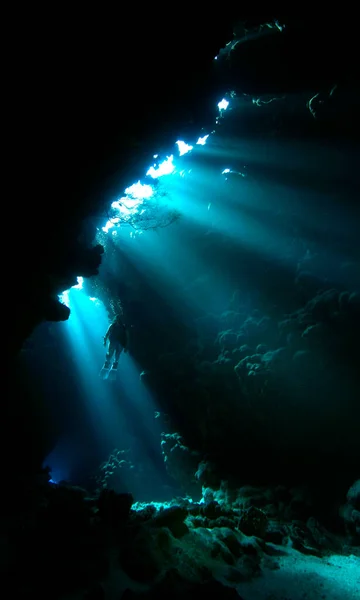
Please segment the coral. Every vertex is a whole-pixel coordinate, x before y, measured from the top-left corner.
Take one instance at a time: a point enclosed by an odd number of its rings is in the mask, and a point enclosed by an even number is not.
[[[195,473],[199,458],[199,454],[193,451],[185,445],[184,440],[178,433],[161,433],[161,448],[166,468],[168,472],[180,486],[190,494],[194,493],[198,495],[202,488],[197,483]]]
[[[260,509],[252,506],[247,509],[244,509],[241,513],[238,524],[239,529],[244,533],[249,536],[264,537],[267,527],[268,519],[266,513]]]
[[[93,476],[99,489],[108,489],[117,488],[117,479],[119,471],[130,471],[135,467],[130,457],[130,450],[124,450],[114,449],[110,454],[107,460],[102,463],[98,469],[98,473]]]
[[[360,543],[360,479],[355,481],[349,489],[347,493],[347,501],[340,509],[340,513],[344,521],[347,534],[349,535],[351,543],[358,546]]]

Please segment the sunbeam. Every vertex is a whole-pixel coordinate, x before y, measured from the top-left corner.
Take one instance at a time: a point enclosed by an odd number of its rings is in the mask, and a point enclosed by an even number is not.
[[[159,445],[161,429],[160,422],[154,419],[158,408],[140,375],[142,370],[135,362],[131,355],[122,353],[117,371],[117,378],[112,381],[104,381],[98,376],[105,357],[105,350],[102,341],[109,324],[108,314],[102,302],[98,299],[88,295],[83,279],[79,277],[77,285],[61,294],[60,299],[72,309],[69,320],[60,326],[73,366],[73,385],[83,402],[82,410],[89,424],[90,431],[83,441],[81,432],[76,431],[70,436],[63,437],[44,463],[51,467],[54,482],[76,476],[86,463],[86,454],[91,455],[86,449],[90,441],[96,455],[105,457],[115,448],[132,448],[132,452],[141,458],[142,469],[146,471],[146,480],[136,484],[128,473],[119,471],[112,483],[115,489],[137,491],[139,498],[153,493],[158,494],[159,499],[166,496],[167,477],[164,468]]]

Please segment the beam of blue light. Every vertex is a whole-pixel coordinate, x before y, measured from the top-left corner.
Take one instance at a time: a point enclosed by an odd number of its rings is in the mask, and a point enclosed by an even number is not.
[[[224,98],[218,103],[218,107],[220,111],[226,110],[227,109],[229,105],[229,101],[228,101]]]
[[[75,290],[79,290],[83,289],[84,280],[83,277],[77,277],[77,284],[73,286],[68,290],[63,291],[58,297],[60,301],[68,307],[70,308],[70,291],[71,289]]]
[[[83,277],[77,277],[77,284],[74,286],[72,287],[75,289],[83,289],[84,280]]]
[[[103,337],[109,325],[107,312],[103,304],[98,298],[87,295],[82,278],[78,278],[78,283],[64,293],[71,312],[69,320],[60,324],[74,367],[73,382],[83,400],[83,411],[86,422],[89,423],[96,448],[121,448],[129,446],[134,443],[131,431],[138,432],[135,444],[143,461],[147,461],[156,485],[161,488],[163,474],[159,466],[163,466],[160,450],[160,423],[154,421],[154,417],[157,407],[140,377],[141,368],[134,361],[130,354],[121,353],[116,381],[103,381],[98,375],[104,362],[106,350],[103,344]],[[80,469],[82,460],[86,460],[84,447],[74,439],[64,438],[48,457],[45,462],[51,469],[51,477],[55,483],[62,479],[68,479],[72,471]]]
[[[83,408],[86,419],[90,419],[98,443],[111,442],[114,448],[119,440],[119,431],[122,431],[122,422],[114,388],[109,382],[103,382],[99,377],[99,373],[104,361],[106,351],[103,345],[103,337],[109,324],[108,316],[105,307],[99,300],[88,297],[83,289],[71,288],[68,293],[68,297],[71,313],[68,321],[62,323],[62,329],[73,360],[75,372],[74,385],[78,388],[85,400],[85,404]],[[67,459],[76,463],[77,456],[71,456],[69,452],[59,450],[60,457],[66,454],[71,457]],[[59,462],[58,457],[49,456],[48,461],[50,467]]]
[[[43,468],[50,467],[51,470],[50,475],[51,476],[50,483],[57,484],[61,481],[65,481],[69,478],[71,467],[71,460],[72,450],[67,439],[58,442],[56,446],[46,458],[43,463]]]
[[[210,312],[215,312],[219,310],[230,293],[224,281],[224,274],[223,267],[220,271],[214,264],[209,265],[206,257],[199,256],[191,250],[191,243],[187,244],[183,229],[179,234],[175,228],[171,230],[163,230],[152,236],[146,236],[138,243],[128,247],[124,244],[130,261],[136,266],[137,271],[141,273],[143,278],[153,288],[161,291],[162,299],[167,298],[170,305],[174,296],[178,299],[183,298],[182,305],[187,307],[188,312],[194,309],[203,311],[204,307]],[[201,287],[201,280],[209,279],[209,286]]]
[[[146,200],[152,197],[154,193],[153,187],[148,184],[144,184],[139,181],[125,189],[125,196],[115,201],[111,204],[111,208],[117,212],[120,216],[109,219],[103,228],[102,226],[102,230],[105,234],[121,222],[121,218],[125,219],[140,210],[140,207],[144,200]]]
[[[146,175],[152,177],[150,178],[156,179],[174,173],[175,169],[174,161],[174,157],[172,154],[159,164],[155,163],[154,165],[150,167],[146,173]]]
[[[178,147],[179,155],[182,156],[185,154],[189,153],[193,148],[193,146],[186,143],[183,141],[179,140],[175,143]]]
[[[203,147],[206,143],[209,136],[209,134],[206,135],[202,137],[199,137],[196,143],[198,145],[202,145]]]
[[[142,184],[139,179],[138,182],[125,189],[125,194],[135,199],[141,200],[150,198],[154,192],[153,187],[147,184]]]
[[[105,233],[109,233],[107,232],[114,227],[115,227],[115,223],[120,221],[120,219],[118,218],[116,219],[108,220],[105,225],[106,226],[102,227],[102,231]]]
[[[144,199],[150,199],[154,192],[153,187],[139,181],[125,189],[126,196],[112,203],[112,208],[118,211],[121,215],[125,216],[133,215],[140,211],[140,207]],[[156,162],[147,169],[146,176],[155,179],[170,175],[177,173],[181,176],[185,176],[185,170],[181,169],[177,170],[173,155],[171,154],[161,161]],[[180,157],[192,151],[194,146],[178,139],[176,143]],[[119,220],[109,219],[101,229],[104,233],[108,233],[112,229],[121,221],[121,217]],[[197,138],[196,145],[204,147],[209,137],[209,134]],[[218,104],[220,113],[228,107],[229,103],[224,97]],[[153,158],[158,159],[159,155],[154,153]],[[112,235],[117,235],[113,231]]]
[[[118,200],[113,202],[111,205],[112,209],[114,209],[124,217],[133,213],[137,211],[138,207],[142,204],[143,200],[139,198],[123,197]],[[118,217],[116,217],[110,221],[114,224],[120,222],[121,219]]]

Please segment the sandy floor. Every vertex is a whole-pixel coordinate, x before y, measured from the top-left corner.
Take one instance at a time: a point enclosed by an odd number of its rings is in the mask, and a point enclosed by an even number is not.
[[[239,584],[236,588],[243,600],[356,600],[360,600],[360,558],[356,556],[341,556],[335,555],[322,559],[302,554],[292,549],[285,549],[286,555],[276,559],[281,569],[276,570],[264,569],[263,576],[250,582]]]

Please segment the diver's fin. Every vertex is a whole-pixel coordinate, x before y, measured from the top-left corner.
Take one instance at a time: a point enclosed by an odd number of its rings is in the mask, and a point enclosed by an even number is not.
[[[109,368],[104,366],[103,366],[99,374],[100,378],[104,380],[106,380],[108,378],[109,374]]]
[[[117,369],[113,367],[112,367],[109,372],[108,379],[112,381],[115,381],[117,377]]]

